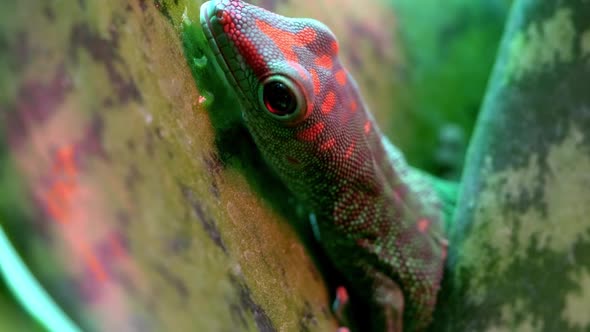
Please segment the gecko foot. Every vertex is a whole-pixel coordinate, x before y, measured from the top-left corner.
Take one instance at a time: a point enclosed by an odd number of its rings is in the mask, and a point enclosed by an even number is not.
[[[335,316],[340,324],[346,325],[346,321],[345,312],[347,307],[349,303],[349,296],[347,291],[344,286],[339,286],[336,290],[336,295],[334,301],[332,305],[332,311]],[[337,332],[346,332],[350,330],[346,327],[340,327]]]
[[[334,301],[332,305],[332,310],[335,315],[338,319],[341,322],[343,318],[343,314],[349,302],[349,298],[348,293],[345,287],[343,286],[339,286],[336,290],[336,296]]]
[[[380,314],[384,320],[385,326],[385,330],[388,332],[399,332],[403,331],[402,316],[404,308],[404,302],[403,293],[397,283],[384,274],[378,271],[372,270],[369,272],[373,275],[375,296],[376,305],[380,308]]]

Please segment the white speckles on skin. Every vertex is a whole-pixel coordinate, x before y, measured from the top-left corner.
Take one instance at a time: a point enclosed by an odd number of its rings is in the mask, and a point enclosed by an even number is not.
[[[567,294],[565,301],[566,302],[562,312],[562,316],[564,319],[582,330],[586,330],[590,328],[590,316],[588,313],[590,306],[590,273],[583,271],[572,278],[580,285],[582,285],[582,289],[573,291]]]
[[[560,8],[554,12],[553,16],[541,22],[533,22],[515,36],[510,42],[510,54],[505,69],[506,83],[512,79],[519,80],[525,75],[535,72],[545,70],[547,66],[551,67],[557,64],[571,62],[574,58],[574,49],[576,38],[576,30],[572,20],[572,10],[568,8]]]

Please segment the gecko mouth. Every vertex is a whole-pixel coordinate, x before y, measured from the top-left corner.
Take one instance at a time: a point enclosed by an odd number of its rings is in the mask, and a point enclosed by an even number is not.
[[[214,62],[217,63],[224,73],[227,80],[241,96],[241,101],[247,101],[247,99],[239,84],[234,72],[226,59],[228,58],[235,57],[238,53],[235,47],[228,39],[223,30],[223,26],[220,21],[219,23],[218,12],[223,9],[218,8],[217,1],[208,1],[200,6],[200,22],[206,38],[213,53]],[[226,54],[229,50],[233,54]]]

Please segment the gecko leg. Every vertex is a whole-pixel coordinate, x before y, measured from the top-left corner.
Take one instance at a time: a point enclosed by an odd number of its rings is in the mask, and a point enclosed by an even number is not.
[[[354,285],[355,289],[361,289],[370,290],[370,293],[366,293],[362,296],[368,305],[366,308],[368,316],[366,321],[361,323],[359,327],[363,327],[363,331],[368,330],[372,331],[403,332],[403,316],[405,305],[404,295],[401,288],[392,278],[372,267],[366,267],[356,271],[363,271],[361,276],[352,280],[362,281]],[[343,325],[343,313],[342,306],[348,304],[348,294],[344,298],[342,293],[336,296],[333,307],[333,311],[342,325],[337,331],[342,332],[349,331],[345,322]],[[345,291],[344,287],[339,287],[338,291]],[[347,302],[341,301],[343,297]]]
[[[347,291],[345,287],[343,286],[339,286],[336,290],[336,295],[334,301],[332,305],[332,310],[335,315],[339,320],[339,321],[343,321],[343,314],[349,302],[349,296]]]
[[[339,286],[336,290],[336,295],[334,301],[332,305],[332,311],[335,316],[340,323],[342,323],[345,321],[344,312],[349,302],[349,298],[347,290],[344,286]],[[310,213],[308,217],[313,234],[316,241],[321,242],[321,236],[317,219],[314,213]],[[347,332],[350,330],[346,327],[340,327],[337,332]]]
[[[398,284],[388,276],[374,269],[368,271],[374,283],[374,304],[377,308],[376,314],[382,317],[384,325],[384,330],[388,332],[403,332],[403,323],[404,299],[402,291]]]
[[[339,286],[336,290],[336,295],[334,301],[332,305],[332,311],[336,317],[340,324],[347,324],[345,315],[345,311],[348,306],[349,302],[349,296],[347,291],[344,286]],[[349,328],[345,326],[342,326],[338,328],[337,332],[350,332]]]

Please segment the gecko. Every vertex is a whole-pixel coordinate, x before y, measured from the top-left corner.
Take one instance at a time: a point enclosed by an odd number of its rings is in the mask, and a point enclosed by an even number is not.
[[[222,79],[226,80],[240,102],[243,121],[265,161],[296,198],[310,211],[310,220],[315,236],[328,257],[347,282],[347,289],[369,307],[370,318],[361,324],[363,330],[396,332],[424,330],[431,322],[442,277],[448,246],[444,230],[444,220],[453,207],[453,195],[433,177],[409,166],[401,153],[381,131],[367,107],[352,76],[339,60],[339,42],[330,29],[320,21],[304,18],[288,18],[240,0],[215,0],[204,3],[200,9],[200,24],[215,61],[222,70]]]

